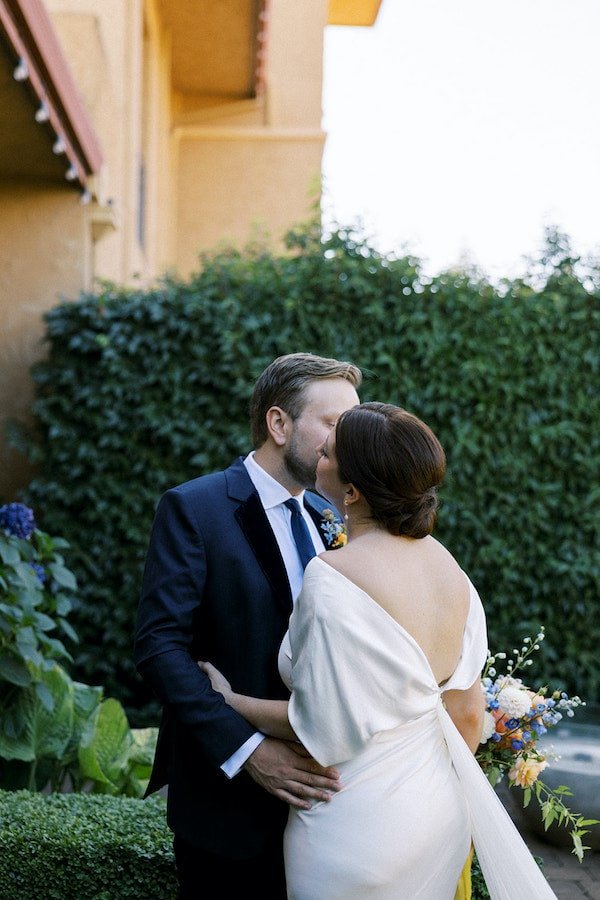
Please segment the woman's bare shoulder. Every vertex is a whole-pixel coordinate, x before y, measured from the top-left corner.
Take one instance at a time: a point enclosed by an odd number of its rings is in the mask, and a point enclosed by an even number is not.
[[[454,573],[458,576],[460,574],[464,580],[466,576],[458,561],[446,546],[431,535],[424,539],[428,542],[427,551],[437,563],[439,566],[444,567],[448,573]]]
[[[318,558],[325,563],[338,571],[343,571],[345,563],[345,559],[348,554],[348,547],[344,546],[334,550],[327,550],[319,554]]]

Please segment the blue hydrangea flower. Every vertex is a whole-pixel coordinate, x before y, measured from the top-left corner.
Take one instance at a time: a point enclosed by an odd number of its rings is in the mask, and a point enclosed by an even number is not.
[[[513,749],[518,751],[523,749],[524,747],[524,741],[516,739],[511,739],[511,745]]]
[[[515,729],[519,726],[519,719],[514,717],[509,719],[505,722],[506,728],[510,730]]]
[[[33,533],[36,527],[33,511],[28,507],[21,503],[10,503],[0,507],[0,528],[10,535],[25,539],[29,539]]]

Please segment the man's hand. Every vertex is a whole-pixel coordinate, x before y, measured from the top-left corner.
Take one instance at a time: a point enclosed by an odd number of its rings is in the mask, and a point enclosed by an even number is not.
[[[249,757],[245,764],[245,768],[254,780],[269,792],[285,802],[299,809],[311,809],[311,801],[329,801],[333,793],[342,790],[338,771],[332,767],[324,768],[315,761],[300,744],[266,737]]]

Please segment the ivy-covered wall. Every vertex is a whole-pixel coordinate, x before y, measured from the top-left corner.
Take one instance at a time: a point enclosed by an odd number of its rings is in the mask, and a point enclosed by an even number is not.
[[[563,236],[549,232],[546,250],[525,279],[493,285],[475,272],[453,271],[431,279],[420,273],[418,259],[383,257],[351,234],[340,230],[325,240],[311,225],[289,234],[289,253],[277,256],[261,246],[204,257],[199,273],[183,283],[169,278],[149,292],[109,287],[58,306],[46,315],[49,360],[35,369],[37,434],[30,450],[39,472],[25,495],[45,529],[70,541],[68,563],[77,575],[81,596],[73,618],[82,643],[75,651],[77,676],[104,686],[123,701],[134,723],[155,723],[149,696],[132,668],[132,635],[142,567],[154,510],[162,491],[179,482],[224,466],[250,449],[246,409],[255,378],[276,355],[300,350],[352,360],[364,370],[361,398],[396,402],[420,416],[437,432],[447,452],[448,467],[437,534],[471,576],[486,606],[492,649],[510,649],[545,624],[547,639],[531,674],[590,700],[599,699],[598,551],[599,289],[595,273],[581,273]]]

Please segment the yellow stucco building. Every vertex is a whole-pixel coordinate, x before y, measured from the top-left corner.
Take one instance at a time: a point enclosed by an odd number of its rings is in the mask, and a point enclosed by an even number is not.
[[[136,279],[145,284],[169,268],[185,276],[198,266],[198,254],[222,241],[246,242],[256,227],[278,240],[291,225],[306,218],[318,194],[324,135],[321,125],[323,35],[325,24],[372,25],[381,0],[145,0],[0,0],[0,502],[11,500],[30,474],[24,460],[6,445],[3,435],[6,419],[26,419],[32,396],[29,366],[42,355],[43,312],[64,298],[73,299],[101,278],[123,284]]]

